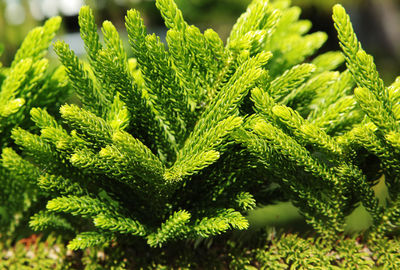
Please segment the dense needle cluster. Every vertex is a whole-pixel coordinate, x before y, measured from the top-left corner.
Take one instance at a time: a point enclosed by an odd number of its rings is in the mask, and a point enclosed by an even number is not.
[[[327,35],[320,32],[308,34],[311,25],[309,21],[299,19],[300,9],[283,0],[254,0],[235,24],[226,43],[211,29],[201,32],[197,27],[187,24],[173,0],[157,0],[156,4],[168,29],[165,45],[155,34],[148,34],[139,13],[134,10],[128,11],[125,19],[132,58],[128,58],[123,44],[115,27],[108,20],[102,24],[102,42],[91,9],[83,6],[79,15],[81,36],[84,41],[88,62],[80,60],[64,41],[57,41],[53,46],[63,66],[51,73],[45,73],[47,61],[41,58],[54,35],[60,19],[53,19],[27,37],[10,68],[0,70],[0,119],[1,145],[10,145],[9,132],[17,147],[3,149],[0,173],[1,185],[8,182],[8,174],[38,187],[47,201],[46,207],[31,217],[30,226],[36,230],[54,228],[74,231],[78,234],[69,244],[69,248],[78,249],[106,244],[116,240],[139,244],[143,240],[153,248],[181,239],[205,238],[223,233],[231,229],[244,230],[249,226],[245,213],[259,205],[290,200],[319,234],[326,239],[335,239],[344,231],[345,219],[360,203],[374,220],[365,236],[377,241],[398,228],[400,217],[400,124],[400,78],[389,86],[385,86],[376,69],[372,57],[365,52],[357,40],[348,16],[341,5],[334,6],[333,18],[343,52],[328,52],[317,56],[313,55],[326,41]],[[67,92],[66,75],[80,102],[62,104],[54,113],[57,95]],[[390,196],[381,204],[372,190],[378,179],[385,182]],[[379,158],[379,168],[375,170],[368,165],[371,156]],[[335,71],[344,61],[347,68],[342,71]],[[35,127],[24,116],[28,110]],[[6,188],[1,198],[14,192]]]
[[[55,114],[58,110],[57,108],[64,102],[70,91],[67,81],[67,76],[62,66],[55,69],[49,67],[49,61],[44,57],[61,23],[61,18],[56,17],[47,21],[44,26],[35,28],[28,34],[14,58],[10,67],[0,66],[0,149],[2,153],[0,161],[0,234],[11,235],[17,225],[22,213],[28,211],[31,206],[35,205],[36,199],[42,195],[36,185],[36,181],[41,169],[22,159],[11,147],[13,142],[10,136],[13,129],[17,127],[23,127],[29,130],[34,126],[28,116],[31,109],[35,107],[47,108],[50,112]],[[0,47],[0,54],[3,52]]]

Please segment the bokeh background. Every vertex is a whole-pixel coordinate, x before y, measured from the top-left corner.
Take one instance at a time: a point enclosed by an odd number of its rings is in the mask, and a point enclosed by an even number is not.
[[[5,51],[0,59],[3,64],[8,66],[15,52],[26,35],[34,26],[41,25],[47,18],[58,15],[63,16],[63,26],[57,38],[65,40],[78,55],[83,55],[84,47],[79,35],[78,16],[79,9],[83,5],[90,5],[95,12],[95,16],[99,26],[105,20],[110,20],[118,29],[123,39],[127,41],[126,33],[124,25],[124,18],[126,11],[132,8],[138,9],[141,13],[149,32],[153,32],[164,38],[166,31],[160,15],[155,6],[155,0],[116,0],[112,1],[102,0],[0,0],[0,46],[5,46]],[[400,0],[292,0],[293,4],[301,7],[303,11],[301,17],[312,21],[313,25],[311,32],[324,31],[329,35],[329,39],[320,52],[340,49],[331,17],[332,6],[337,3],[344,5],[351,18],[355,30],[365,50],[374,56],[378,69],[386,83],[390,84],[400,73]],[[225,40],[237,18],[252,0],[175,0],[189,23],[197,26],[202,30],[213,28]],[[305,224],[297,211],[289,202],[261,208],[249,214],[253,227],[269,225],[285,227],[285,224],[297,224],[300,228]],[[369,225],[369,217],[362,208],[358,208],[349,218],[348,225],[348,231],[362,230]],[[49,56],[54,63],[58,62],[54,53]],[[377,187],[378,191],[384,196],[384,192]]]

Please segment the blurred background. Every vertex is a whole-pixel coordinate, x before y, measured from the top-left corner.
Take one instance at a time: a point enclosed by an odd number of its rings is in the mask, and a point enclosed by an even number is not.
[[[102,0],[0,0],[0,42],[5,48],[6,53],[1,56],[1,60],[5,66],[9,64],[16,50],[28,31],[37,25],[42,24],[44,20],[55,15],[63,16],[63,30],[59,33],[59,38],[66,40],[78,55],[83,53],[83,46],[78,33],[78,23],[77,16],[80,6],[87,4],[93,8],[99,24],[105,20],[110,20],[120,31],[121,35],[125,36],[124,17],[128,9],[134,8],[140,11],[150,32],[154,32],[163,37],[165,33],[163,22],[155,6],[154,0],[116,0],[112,1]],[[350,14],[354,27],[363,46],[370,54],[374,55],[379,70],[387,83],[391,82],[400,72],[400,0],[292,0],[294,5],[298,5],[303,9],[302,18],[310,19],[313,24],[312,31],[323,31],[328,33],[330,38],[322,50],[335,50],[339,49],[336,35],[331,18],[331,8],[336,3],[342,3]],[[212,27],[225,39],[236,19],[246,8],[252,0],[175,0],[182,10],[185,18],[191,24],[195,24],[203,30]]]

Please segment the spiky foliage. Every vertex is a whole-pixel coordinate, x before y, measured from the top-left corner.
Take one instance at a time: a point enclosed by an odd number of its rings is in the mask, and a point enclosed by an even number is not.
[[[201,31],[194,26],[188,25],[173,0],[156,0],[167,27],[166,45],[155,35],[149,35],[138,12],[133,9],[126,14],[126,27],[134,59],[129,59],[118,33],[111,22],[105,21],[101,29],[105,42],[100,41],[92,11],[87,6],[81,9],[79,21],[89,63],[81,61],[62,41],[55,43],[55,49],[81,102],[62,105],[60,111],[62,122],[43,109],[31,109],[32,119],[40,132],[14,127],[12,136],[30,162],[25,165],[43,172],[37,179],[38,186],[51,194],[46,210],[34,216],[30,224],[38,229],[54,226],[73,227],[65,222],[64,216],[75,216],[74,221],[85,220],[84,225],[75,227],[79,234],[68,244],[71,249],[108,245],[114,241],[139,246],[145,242],[151,247],[161,247],[175,241],[210,237],[224,233],[231,229],[243,230],[249,226],[245,213],[259,204],[267,204],[275,200],[290,200],[319,234],[329,240],[339,239],[344,230],[346,218],[360,203],[371,216],[373,225],[366,235],[375,241],[397,228],[399,221],[399,136],[398,80],[389,87],[385,87],[370,56],[359,45],[347,15],[341,6],[334,7],[334,19],[343,52],[329,52],[309,60],[327,38],[324,33],[307,34],[311,23],[299,19],[300,9],[289,5],[289,1],[254,0],[234,26],[225,47],[217,34],[211,30]],[[383,172],[369,167],[368,161],[373,154],[380,159],[390,197],[386,208],[378,200],[372,188]],[[305,266],[300,263],[304,253],[286,254],[289,265],[294,255],[300,268],[313,264],[312,258]],[[348,68],[342,72],[334,70],[345,60]],[[285,249],[297,240],[289,239]]]
[[[394,231],[398,226],[400,218],[399,205],[400,201],[399,160],[399,150],[396,138],[400,128],[399,117],[398,78],[391,86],[386,87],[381,79],[373,61],[373,57],[367,54],[362,48],[353,30],[349,17],[341,6],[338,5],[334,7],[334,14],[335,26],[338,31],[338,35],[346,60],[347,65],[357,84],[354,94],[360,106],[367,116],[361,125],[354,129],[354,133],[349,132],[349,144],[355,144],[365,148],[380,159],[384,171],[385,183],[388,188],[389,197],[387,199],[387,206],[385,210],[381,212],[372,229],[372,233],[373,237],[383,237],[385,233]],[[368,134],[370,137],[363,137]]]
[[[340,60],[340,55],[331,53],[315,58],[312,63],[321,67],[312,69],[309,64],[303,64],[287,70],[264,88],[256,88],[251,91],[251,98],[254,102],[256,113],[247,119],[244,126],[233,134],[235,139],[247,147],[281,183],[282,187],[302,212],[308,221],[320,234],[332,237],[343,231],[345,218],[355,207],[358,203],[362,204],[372,217],[374,225],[370,228],[371,238],[382,237],[385,232],[395,230],[398,219],[398,160],[395,139],[399,124],[395,114],[398,102],[396,98],[396,81],[391,87],[385,87],[377,72],[371,56],[362,50],[353,30],[348,16],[339,4],[334,9],[333,18],[348,69],[341,73],[330,71]],[[375,155],[380,158],[390,196],[387,208],[382,207],[372,188],[379,176],[379,172],[365,169],[368,156]],[[332,67],[324,61],[334,63]]]
[[[20,157],[10,148],[12,141],[10,137],[12,129],[19,126],[29,130],[33,127],[28,115],[32,107],[47,108],[49,112],[54,113],[68,94],[67,75],[62,67],[54,69],[49,68],[49,61],[44,57],[53,38],[60,25],[61,20],[58,16],[47,21],[44,26],[33,29],[26,37],[16,54],[10,67],[0,66],[0,147],[2,154],[0,161],[0,233],[12,233],[11,224],[15,225],[16,216],[27,210],[37,196],[36,179],[41,173],[40,169]]]
[[[330,269],[334,270],[347,269],[396,269],[399,263],[396,243],[399,239],[385,240],[378,243],[367,245],[358,239],[352,238],[342,238],[338,241],[333,243],[324,239],[317,237],[311,237],[303,238],[295,234],[281,234],[277,235],[274,233],[268,236],[270,238],[257,248],[246,249],[244,252],[234,247],[232,254],[232,259],[229,263],[231,269],[272,269],[276,270],[293,269]]]
[[[264,67],[272,55],[268,51],[250,52],[250,43],[243,48],[228,49],[212,29],[202,34],[197,27],[187,25],[174,1],[156,1],[169,29],[167,37],[168,51],[156,35],[148,35],[137,11],[129,11],[126,17],[126,25],[136,65],[126,55],[124,47],[114,26],[109,22],[103,22],[104,44],[100,43],[92,12],[88,7],[83,7],[80,12],[79,21],[89,60],[89,65],[78,59],[64,42],[55,43],[55,50],[66,70],[70,81],[82,101],[82,106],[71,104],[61,106],[60,111],[64,123],[58,123],[49,113],[42,109],[31,110],[32,119],[40,130],[40,136],[17,127],[13,132],[13,138],[38,169],[46,171],[37,179],[39,187],[55,196],[47,205],[47,211],[34,216],[30,224],[38,229],[66,224],[56,221],[54,213],[67,213],[91,220],[86,232],[81,233],[68,246],[73,249],[106,243],[120,235],[144,237],[150,246],[160,246],[173,239],[205,237],[222,233],[230,229],[245,229],[249,224],[242,214],[255,206],[255,200],[249,191],[253,183],[243,190],[237,179],[244,176],[234,174],[228,179],[220,177],[232,166],[249,166],[244,158],[225,153],[227,149],[233,147],[228,135],[243,122],[239,106],[246,95],[266,73]],[[221,183],[228,192],[224,194],[221,189]],[[207,187],[207,194],[200,194]]]

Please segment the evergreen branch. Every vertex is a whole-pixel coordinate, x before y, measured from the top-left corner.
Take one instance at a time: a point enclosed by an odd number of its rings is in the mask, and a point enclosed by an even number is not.
[[[49,201],[48,202],[46,207],[49,211],[58,212],[62,212],[69,213],[75,216],[79,215],[85,217],[95,216],[101,213],[109,211],[109,207],[98,199],[92,198],[89,196],[79,196],[69,195],[55,198]]]
[[[324,72],[314,76],[310,79],[304,84],[287,95],[280,101],[283,105],[287,105],[291,106],[296,104],[297,110],[301,109],[304,106],[311,100],[311,97],[329,88],[339,76],[339,72]]]
[[[237,105],[244,97],[248,92],[265,73],[261,67],[266,64],[272,55],[268,52],[263,52],[249,59],[242,64],[228,82],[220,91],[213,101],[204,112],[195,127],[187,142],[184,144],[188,145],[188,141],[191,141],[191,137],[200,137],[205,130],[209,130],[214,125],[228,116],[233,115],[237,113]]]
[[[304,83],[306,79],[312,75],[316,68],[313,64],[302,64],[301,65],[297,65],[288,70],[286,70],[283,74],[272,81],[268,91],[272,97],[276,100],[286,95],[294,90]]]
[[[388,119],[385,119],[390,122],[386,124],[393,126],[389,127],[395,130],[399,130],[397,125],[395,123],[396,120],[392,110],[393,104],[391,100],[389,100],[389,95],[387,89],[384,85],[383,81],[380,77],[376,69],[372,56],[368,55],[363,50],[357,51],[357,59],[361,68],[355,77],[356,80],[359,86],[365,88],[369,89],[370,92],[378,98],[381,103],[382,108],[385,112],[380,113],[388,115]],[[384,129],[387,126],[380,122],[375,123]],[[362,75],[361,79],[356,77]]]
[[[24,84],[28,77],[28,73],[31,69],[32,65],[32,59],[28,58],[22,60],[11,69],[8,76],[1,85],[0,96],[0,116],[6,117],[16,112],[20,107],[15,105],[23,105],[24,103],[22,99],[16,101],[15,98],[20,92]],[[8,103],[11,102],[11,104]]]
[[[51,147],[51,145],[47,143],[41,138],[37,135],[32,134],[20,128],[16,128],[12,130],[12,137],[19,146],[37,162],[44,164],[48,164],[50,167],[49,162],[54,165],[59,159],[58,157]]]
[[[129,134],[125,132],[116,132],[113,137],[114,144],[101,149],[98,156],[96,156],[92,153],[88,156],[84,153],[77,153],[73,156],[75,165],[82,167],[94,167],[118,180],[126,183],[136,190],[142,188],[142,185],[150,185],[158,189],[162,188],[164,182],[163,180],[164,166],[158,158],[142,143],[138,140],[134,138]],[[145,193],[145,190],[140,191]]]
[[[78,147],[70,157],[70,161],[72,165],[85,171],[92,173],[98,173],[103,171],[104,169],[104,165],[100,158],[98,154],[96,154],[91,150],[86,148],[80,149]]]
[[[338,39],[339,37],[341,47],[344,53],[345,57],[350,59],[349,63],[356,63],[356,56],[357,52],[361,49],[361,45],[358,40],[355,34],[349,17],[344,9],[341,5],[335,5],[333,9],[333,15],[334,25],[337,30],[338,34]]]
[[[172,215],[162,224],[160,228],[157,229],[157,232],[152,233],[147,236],[147,243],[152,247],[161,246],[168,240],[180,237],[186,234],[187,232],[186,224],[190,221],[191,215],[190,213],[184,210],[181,210],[176,212]]]
[[[103,66],[102,70],[103,74],[103,83],[116,94],[119,92],[130,113],[130,128],[134,130],[148,130],[148,133],[138,133],[139,139],[143,140],[146,144],[151,146],[155,150],[157,149],[160,153],[160,155],[165,155],[171,153],[171,148],[176,147],[175,137],[171,132],[169,125],[165,118],[163,113],[158,111],[155,107],[147,92],[140,90],[134,83],[128,67],[124,61],[122,65],[118,64],[119,61],[115,61],[112,51],[106,51],[102,50],[99,54],[99,63]]]
[[[211,64],[213,64],[217,65],[216,69],[219,70],[224,67],[223,66],[224,62],[225,63],[227,57],[223,42],[219,36],[215,31],[211,29],[207,29],[204,33],[204,37],[207,45],[207,49],[211,51],[211,55],[214,59]]]
[[[142,60],[138,59],[144,56],[143,52],[146,50],[145,42],[146,34],[147,36],[147,31],[144,25],[142,18],[140,17],[140,13],[136,10],[129,10],[125,18],[125,27],[126,25],[129,41],[133,54],[137,59],[139,63],[146,61]]]
[[[75,231],[74,227],[64,218],[53,213],[48,212],[44,211],[40,211],[34,215],[30,218],[29,225],[33,230],[38,231],[42,231],[51,228],[62,229],[64,230]]]
[[[114,97],[114,102],[112,103],[110,108],[107,114],[107,121],[113,130],[114,133],[118,131],[122,131],[128,127],[130,119],[128,110],[124,102],[120,99],[118,94]]]
[[[249,129],[255,129],[255,133],[245,130],[241,130],[234,133],[235,140],[246,146],[252,154],[256,156],[262,164],[280,180],[281,184],[292,197],[295,204],[299,206],[307,221],[320,233],[328,236],[332,236],[337,232],[343,231],[344,216],[340,208],[343,207],[343,196],[342,185],[340,185],[338,177],[331,170],[324,168],[322,164],[314,165],[306,165],[303,163],[314,163],[317,161],[299,162],[300,155],[304,157],[307,153],[305,150],[302,154],[297,155],[300,149],[296,150],[293,148],[287,152],[276,155],[278,150],[271,140],[276,140],[278,143],[291,145],[291,147],[298,147],[294,141],[288,143],[288,137],[282,138],[275,134],[268,139],[258,134],[259,124],[265,122],[258,117],[250,117],[247,123]],[[325,184],[331,186],[332,190],[329,190],[329,194],[326,194],[329,200],[321,194],[321,190],[317,193],[308,185],[302,182],[293,175],[297,171],[289,164],[287,158],[301,167],[317,176],[322,177],[324,181],[332,182]],[[287,170],[281,172],[281,166],[285,166]],[[268,130],[277,129],[271,125]],[[288,157],[290,151],[294,157]],[[313,173],[312,171],[320,171],[320,173]],[[315,166],[321,168],[316,170]],[[310,156],[305,159],[310,159]],[[312,184],[317,186],[317,183]]]
[[[254,108],[257,113],[258,114],[262,116],[266,119],[271,119],[273,118],[272,109],[275,104],[276,104],[272,97],[267,93],[269,92],[264,91],[257,87],[251,90],[251,99],[254,103],[255,107]]]
[[[67,246],[68,249],[73,250],[85,249],[89,247],[100,246],[107,246],[110,242],[114,240],[114,236],[113,235],[109,233],[92,231],[90,232],[84,232],[79,234],[72,240],[71,240]]]
[[[106,46],[106,49],[100,50],[98,54],[97,62],[98,68],[97,72],[102,84],[103,88],[107,88],[110,96],[113,97],[117,92],[121,93],[124,100],[131,108],[128,107],[131,111],[134,122],[140,121],[140,109],[145,109],[141,100],[141,92],[136,85],[129,69],[126,53],[122,42],[117,31],[111,22],[106,21],[103,24],[102,30]]]
[[[389,97],[388,92],[379,74],[373,61],[373,57],[369,55],[363,50],[358,42],[350,21],[349,17],[344,9],[341,5],[335,5],[333,12],[333,17],[338,34],[339,39],[346,58],[347,64],[349,69],[352,73],[355,80],[360,88],[369,89],[366,91],[372,91],[368,95],[364,89],[362,96],[368,100],[359,100],[361,101],[372,102],[372,95],[374,95],[376,100],[376,105],[381,102],[379,110],[376,110],[376,115],[369,115],[374,120],[378,122],[374,123],[386,131],[394,130],[398,130],[398,127],[395,123],[395,117],[392,110],[393,104]],[[377,121],[383,116],[384,116],[386,122]],[[369,107],[366,103],[363,108]]]
[[[93,146],[91,144],[78,137],[75,130],[72,131],[70,136],[67,132],[51,115],[49,115],[45,109],[33,108],[31,111],[31,118],[41,130],[41,136],[46,142],[51,143],[59,150],[64,154],[68,154],[65,157],[74,152],[76,148],[82,147]]]
[[[0,118],[1,120],[12,115],[16,113],[24,106],[26,102],[25,99],[21,98],[17,98],[7,102],[7,104],[1,107],[0,108]],[[2,126],[0,124],[0,131],[2,130]]]
[[[174,136],[182,136],[179,131],[185,128],[184,117],[189,107],[187,103],[187,99],[186,94],[180,85],[177,84],[174,72],[169,62],[168,56],[163,43],[154,35],[149,35],[145,37],[146,47],[146,51],[141,53],[146,53],[146,63],[147,67],[142,70],[143,77],[146,82],[147,90],[152,98],[154,98],[153,105],[164,120],[165,124]],[[148,65],[155,62],[159,64],[155,66]],[[139,61],[139,65],[143,65],[144,64]]]
[[[288,107],[280,105],[277,105],[272,108],[272,111],[279,119],[282,122],[291,130],[292,130],[295,136],[303,141],[311,143],[316,145],[320,148],[339,157],[343,155],[343,151],[339,144],[335,140],[335,139],[325,133],[324,131],[301,117],[298,112]]]
[[[385,137],[386,141],[390,143],[394,148],[400,149],[400,133],[392,131],[385,135]]]
[[[270,142],[272,147],[297,164],[302,167],[307,171],[313,174],[318,177],[320,177],[329,183],[330,182],[334,186],[338,186],[340,181],[330,170],[313,158],[312,158],[307,150],[296,142],[293,138],[285,134],[280,130],[269,123],[264,121],[260,121],[255,125],[254,129],[256,133],[266,139]]]
[[[248,192],[240,192],[236,197],[235,201],[240,208],[245,211],[252,210],[256,208],[256,200],[255,200],[253,195]]]
[[[164,179],[169,182],[173,182],[182,181],[183,177],[191,175],[212,164],[219,159],[220,155],[219,151],[212,150],[207,151],[203,151],[197,154],[193,154],[189,157],[180,161],[175,163],[172,168],[166,170],[164,175]]]
[[[327,37],[325,34],[319,32],[309,35],[304,35],[311,27],[311,23],[308,21],[299,20],[299,18],[301,11],[299,7],[289,7],[287,3],[279,2],[280,3],[270,2],[272,9],[278,9],[281,17],[274,28],[275,30],[266,43],[263,50],[272,52],[274,56],[268,64],[269,73],[273,79],[274,78],[293,66],[300,64],[315,52],[325,41]]]
[[[38,168],[28,161],[22,158],[11,148],[3,148],[1,155],[1,167],[5,168],[13,174],[17,176],[20,175],[24,177],[24,179],[29,180],[33,183],[41,173],[39,168]]]
[[[55,42],[54,48],[61,62],[64,66],[67,72],[70,81],[75,90],[81,99],[82,103],[84,104],[87,109],[98,115],[103,115],[104,110],[109,107],[110,102],[104,92],[102,92],[99,88],[97,84],[89,73],[85,68],[73,51],[71,51],[66,43],[62,42]]]
[[[354,143],[359,144],[363,147],[380,158],[384,162],[386,166],[393,168],[400,168],[396,161],[394,154],[385,142],[376,134],[377,128],[371,121],[362,125],[356,125],[353,129],[346,133],[342,139],[345,144],[347,140],[349,144]]]
[[[387,98],[387,92],[384,85],[383,81],[380,77],[376,69],[376,67],[373,61],[373,57],[369,55],[363,50],[359,50],[356,55],[357,64],[357,68],[359,68],[359,72],[355,74],[353,69],[352,71],[357,82],[359,86],[366,87],[372,90],[376,91],[377,96]]]
[[[187,142],[184,147],[179,153],[178,158],[174,165],[171,168],[167,169],[163,178],[169,182],[181,181],[183,177],[193,174],[215,162],[220,156],[219,152],[214,150],[214,149],[222,144],[225,138],[231,131],[240,126],[242,122],[242,118],[234,116],[231,116],[221,121],[215,126],[210,129],[200,137],[197,137],[198,144],[193,144],[190,149]]]
[[[342,140],[345,142],[347,140],[350,144],[360,145],[375,155],[381,160],[382,164],[385,169],[385,182],[388,187],[389,196],[393,199],[397,198],[398,194],[398,183],[395,176],[399,174],[400,170],[400,167],[397,161],[396,155],[396,151],[392,151],[395,150],[383,140],[381,136],[377,136],[376,131],[376,126],[370,122],[362,125],[357,126],[343,136]],[[383,215],[378,215],[379,218],[375,219],[375,225],[379,222]],[[362,180],[363,178],[357,177]]]
[[[169,58],[171,62],[171,67],[175,74],[176,84],[179,84],[180,89],[179,96],[179,100],[181,104],[177,104],[183,119],[186,123],[186,129],[192,128],[196,120],[202,109],[202,104],[207,102],[211,94],[206,92],[213,92],[212,86],[214,78],[216,77],[220,67],[225,63],[222,62],[227,56],[223,54],[225,50],[222,44],[218,43],[219,36],[214,34],[212,42],[216,42],[216,44],[207,43],[206,37],[201,34],[197,28],[193,27],[189,27],[187,31],[178,31],[174,29],[170,29],[167,33],[166,39],[168,47]],[[223,50],[218,52],[217,56],[210,51],[210,46],[217,50]],[[212,57],[219,57],[223,59],[216,59]],[[207,61],[203,60],[207,57]],[[196,55],[201,55],[201,58]],[[189,29],[195,29],[190,31]]]
[[[179,152],[177,159],[174,165],[166,171],[164,178],[170,182],[179,181],[185,176],[190,175],[214,162],[220,157],[214,149],[221,144],[224,137],[241,124],[242,119],[233,115],[237,114],[237,104],[242,100],[249,90],[262,75],[264,71],[259,67],[266,63],[271,56],[271,53],[261,53],[256,56],[243,63],[229,81],[220,92],[213,102],[204,112],[194,128],[194,129]],[[208,159],[203,160],[203,163],[198,159],[202,154],[206,154]]]
[[[186,61],[188,61],[188,57],[192,62],[192,73],[199,75],[199,80],[201,87],[208,91],[212,86],[213,79],[217,76],[219,71],[220,71],[217,67],[223,64],[223,63],[216,61],[212,52],[209,47],[210,46],[209,42],[206,38],[205,34],[202,34],[198,28],[194,26],[190,26],[185,29],[183,39],[184,43],[183,45],[187,48],[188,54],[186,57]],[[222,44],[222,42],[217,35],[213,34],[213,42],[218,42],[212,46],[217,47],[219,57],[223,57],[224,50]]]
[[[253,154],[258,157],[259,161],[266,167],[272,168],[274,165],[280,163],[274,157],[272,149],[267,141],[262,139],[251,131],[249,131],[242,127],[243,128],[239,128],[231,135],[236,142],[244,146]],[[250,117],[245,123],[246,127],[248,126],[249,129],[253,128],[256,122],[262,119],[255,117]]]
[[[206,217],[201,219],[197,221],[192,230],[197,235],[203,237],[208,237],[213,235],[217,235],[227,231],[230,228],[242,230],[247,229],[249,225],[248,221],[238,212],[233,209],[224,209],[219,211],[219,213],[214,217]]]
[[[39,187],[43,190],[53,192],[58,192],[62,195],[73,194],[77,196],[81,196],[86,194],[88,192],[80,186],[77,182],[75,182],[68,178],[66,178],[62,176],[51,175],[46,173],[47,174],[43,174],[38,178],[37,183]]]
[[[167,34],[167,40],[170,57],[173,63],[172,67],[175,71],[180,84],[184,89],[185,98],[188,99],[189,112],[185,118],[191,122],[193,117],[196,112],[193,112],[195,106],[200,106],[201,103],[206,102],[214,96],[216,91],[215,81],[225,67],[227,59],[227,54],[222,41],[216,32],[209,29],[205,31],[203,36],[197,27],[189,26],[183,30],[178,31],[174,29],[169,30]]]
[[[333,17],[342,49],[345,55],[348,65],[349,70],[351,71],[359,87],[364,87],[373,90],[376,95],[386,98],[387,96],[384,84],[377,71],[372,57],[365,52],[358,41],[353,29],[350,19],[343,7],[339,4],[334,6],[333,11]]]
[[[324,119],[325,115],[328,116],[333,114],[337,115],[337,119],[344,118],[352,118],[351,113],[348,112],[344,114],[340,114],[340,108],[348,102],[351,107],[351,100],[355,100],[353,96],[349,95],[353,88],[355,83],[349,70],[344,71],[346,72],[341,73],[338,79],[325,91],[318,93],[317,97],[312,101],[312,112],[308,115],[308,119],[318,124],[316,119],[320,117]],[[339,111],[335,112],[334,107],[338,107]],[[331,116],[332,121],[336,121],[333,115],[332,117]],[[356,114],[358,112],[353,112]]]
[[[393,113],[397,121],[400,119],[400,77],[397,77],[395,81],[387,88],[389,98],[392,102],[393,107],[392,108]]]
[[[307,223],[311,225],[318,233],[328,239],[335,239],[340,232],[341,234],[344,230],[344,217],[343,212],[338,209],[341,205],[341,204],[337,202],[330,203],[322,202],[320,198],[316,198],[315,194],[310,190],[301,186],[293,185],[289,185],[292,192],[299,198],[295,201],[295,205],[301,206],[302,213],[305,217]]]
[[[176,77],[179,82],[180,86],[184,89],[188,97],[188,109],[192,114],[198,102],[204,99],[204,94],[205,90],[201,83],[200,78],[191,75],[198,71],[194,69],[196,68],[192,62],[195,59],[188,61],[191,57],[187,43],[185,39],[185,32],[178,31],[173,29],[167,30],[166,40],[168,47],[169,56],[171,60],[172,64],[172,68],[175,72]],[[187,119],[190,120],[193,122],[193,119]]]
[[[393,204],[386,208],[385,211],[382,216],[379,224],[374,223],[375,227],[373,229],[372,227],[371,235],[371,239],[375,240],[384,237],[385,233],[391,232],[399,228],[400,224],[400,202],[399,198],[396,198]]]
[[[46,59],[41,59],[31,64],[32,65],[29,76],[29,80],[26,81],[26,85],[20,90],[20,95],[25,96],[29,94],[30,93],[32,93],[39,94],[41,90],[40,88],[43,80],[44,79],[49,65],[49,61]],[[39,92],[35,93],[35,90]],[[34,99],[35,97],[36,96],[31,97]]]
[[[361,120],[363,115],[358,111],[354,110],[356,106],[356,99],[352,96],[344,96],[331,105],[324,111],[318,116],[314,118],[311,122],[317,126],[323,129],[328,134],[343,127],[348,126],[352,124]]]
[[[138,64],[145,81],[146,95],[149,98],[148,105],[151,109],[151,113],[144,116],[156,120],[155,134],[157,134],[155,139],[163,155],[169,155],[168,159],[173,159],[174,155],[177,150],[177,143],[182,140],[186,130],[185,125],[185,118],[189,118],[188,113],[189,104],[186,95],[181,86],[177,84],[176,77],[170,63],[164,46],[156,35],[150,35],[146,36],[146,30],[138,12],[134,11],[129,11],[126,17],[126,25],[129,39],[133,52],[134,57],[137,58]],[[156,62],[158,65],[151,65]]]
[[[40,128],[42,129],[47,128],[53,128],[60,129],[62,128],[57,122],[46,110],[46,109],[37,108],[33,108],[30,112],[32,121]]]
[[[31,58],[32,62],[34,63],[40,59],[46,54],[51,42],[60,26],[61,22],[61,17],[53,17],[45,22],[44,27],[38,27],[28,33],[20,47],[15,55],[14,59],[12,63],[12,68],[20,62],[21,60]]]
[[[41,137],[48,142],[52,143],[56,148],[56,149],[60,151],[68,157],[68,155],[73,154],[76,149],[84,148],[93,146],[93,144],[84,140],[77,135],[75,130],[71,131],[71,135],[68,135],[67,131],[62,128],[55,128],[51,127],[49,128],[45,128],[41,130]]]
[[[239,41],[246,34],[251,31],[262,30],[271,30],[267,29],[269,16],[271,16],[272,10],[268,0],[254,0],[248,7],[245,13],[241,15],[233,27],[227,42],[229,47],[232,42]],[[274,17],[274,22],[276,19]]]
[[[267,31],[263,30],[258,30],[256,31],[250,31],[245,34],[240,40],[233,42],[228,45],[231,47],[227,48],[231,51],[237,52],[244,51],[250,53],[250,55],[253,55],[258,53],[262,51],[263,46],[266,41],[267,37]]]
[[[287,40],[282,41],[284,45],[283,50],[284,56],[287,62],[287,68],[302,62],[308,57],[314,54],[326,41],[328,37],[326,33],[322,32],[316,32],[311,34],[310,34],[303,37],[294,35],[295,36],[288,36]]]
[[[145,227],[137,221],[130,219],[130,218],[108,214],[103,213],[98,215],[93,218],[94,225],[99,228],[113,232],[117,232],[123,234],[129,234],[141,236],[144,236],[148,233]]]
[[[354,94],[357,99],[360,106],[375,124],[383,131],[398,130],[397,124],[394,117],[385,109],[382,103],[371,91],[366,88],[357,88],[354,90]]]
[[[334,169],[337,173],[343,180],[345,182],[349,183],[352,190],[357,190],[358,194],[355,194],[356,198],[361,201],[366,210],[369,212],[373,220],[373,223],[376,224],[382,219],[382,214],[383,210],[381,206],[379,206],[379,201],[375,194],[374,190],[370,186],[367,182],[365,176],[360,169],[351,164],[343,163],[338,166]]]
[[[317,67],[316,72],[318,72],[329,71],[334,70],[342,64],[345,60],[343,54],[339,51],[331,51],[323,54],[319,55],[314,59],[312,60],[312,64],[316,66]]]
[[[173,0],[156,0],[156,7],[160,10],[161,14],[164,19],[166,27],[170,29],[184,30],[187,26],[187,23],[184,21],[182,13],[178,8],[176,4]]]
[[[98,52],[103,48],[99,40],[99,36],[97,32],[97,28],[93,14],[93,13],[89,6],[83,6],[80,10],[78,18],[80,29],[80,34],[83,41],[84,41],[85,49],[89,57],[90,62],[93,67],[97,66],[96,65],[96,61]]]
[[[40,89],[38,89],[32,100],[32,106],[44,108],[48,107],[48,104],[56,104],[57,109],[65,98],[69,96],[71,93],[72,88],[69,83],[68,76],[64,67],[59,65],[52,73],[48,74],[45,73],[42,82],[43,83]],[[53,107],[47,109],[52,111]]]
[[[121,65],[127,62],[127,58],[122,41],[119,36],[118,32],[114,26],[110,21],[104,21],[101,29],[104,37],[104,41],[106,46],[108,50],[115,54],[117,58]]]
[[[206,47],[209,52],[209,63],[205,63],[208,67],[208,72],[210,72],[206,74],[206,80],[208,83],[207,92],[209,100],[212,100],[220,89],[222,82],[229,76],[230,72],[230,68],[232,68],[232,57],[229,57],[230,53],[224,46],[223,42],[216,32],[211,29],[207,29],[204,33],[205,43],[206,41]],[[196,90],[192,96],[196,96]],[[200,101],[202,99],[198,98],[196,99]]]
[[[141,167],[147,170],[149,170],[145,172],[143,170],[140,174],[143,176],[145,175],[149,176],[152,175],[156,178],[159,178],[163,174],[164,168],[163,164],[160,161],[149,149],[138,140],[133,137],[129,134],[125,132],[119,132],[114,134],[113,141],[120,151],[128,156],[129,154],[132,159],[133,163],[130,165],[137,164],[134,166],[137,170]]]
[[[70,105],[66,104],[61,107],[60,110],[61,115],[68,124],[72,127],[77,129],[89,139],[93,140],[94,143],[106,144],[110,142],[112,137],[113,130],[111,126],[103,119],[90,112],[78,107],[75,105]]]

